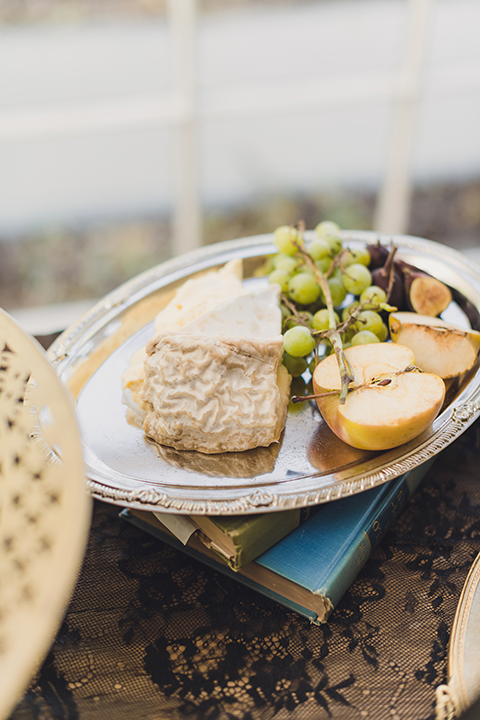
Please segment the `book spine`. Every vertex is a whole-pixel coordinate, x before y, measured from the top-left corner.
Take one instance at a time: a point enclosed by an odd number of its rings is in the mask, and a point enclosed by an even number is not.
[[[212,556],[202,553],[187,545],[183,545],[178,539],[169,533],[159,529],[132,514],[127,508],[120,512],[120,517],[140,529],[165,542],[175,549],[219,572],[229,578],[239,582],[248,587],[306,618],[313,624],[319,624],[317,612],[309,608],[299,604],[265,585],[258,583],[253,579],[232,570],[228,565]]]
[[[434,457],[399,478],[392,480],[387,488],[387,495],[382,497],[380,502],[375,506],[371,514],[367,517],[364,528],[353,538],[349,548],[344,552],[343,557],[337,564],[334,571],[325,586],[317,588],[315,592],[327,596],[334,608],[365,564],[386,533],[405,507],[413,493],[434,462]]]
[[[300,523],[301,514],[299,509],[258,515],[242,523],[230,536],[235,548],[235,557],[228,564],[235,571],[251,562],[298,527]]]
[[[383,506],[379,508],[377,513],[370,526],[368,526],[364,532],[368,539],[370,550],[369,556],[380,542],[383,537],[402,512],[411,497],[419,485],[425,475],[433,464],[434,459],[432,458],[400,478],[396,484],[393,480],[392,490],[387,500]]]

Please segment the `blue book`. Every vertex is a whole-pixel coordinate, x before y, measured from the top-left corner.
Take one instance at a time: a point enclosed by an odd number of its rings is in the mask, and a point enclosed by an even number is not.
[[[193,536],[186,546],[174,537],[151,513],[124,509],[120,516],[185,553],[306,617],[313,623],[320,624],[326,620],[382,538],[398,516],[433,463],[432,459],[400,477],[365,492],[319,506],[313,514],[296,529],[257,558],[237,571],[233,571],[214,553]]]

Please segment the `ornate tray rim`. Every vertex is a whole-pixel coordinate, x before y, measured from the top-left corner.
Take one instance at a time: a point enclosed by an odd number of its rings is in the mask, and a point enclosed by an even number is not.
[[[448,665],[447,669],[448,685],[442,685],[436,688],[437,704],[437,717],[442,720],[451,720],[458,715],[463,715],[469,707],[479,699],[480,693],[480,671],[475,672],[472,677],[472,668],[478,668],[477,659],[469,656],[468,647],[468,635],[474,625],[474,638],[478,638],[479,633],[478,626],[480,619],[479,615],[480,587],[480,553],[473,562],[466,579],[458,603],[451,631],[448,650]],[[469,668],[470,675],[464,671]]]
[[[299,479],[279,484],[276,490],[258,489],[236,497],[191,497],[191,493],[177,494],[171,487],[154,489],[139,482],[139,487],[131,490],[114,487],[106,474],[87,468],[87,487],[94,498],[127,507],[153,511],[195,514],[238,514],[280,510],[322,503],[360,492],[388,481],[412,469],[443,450],[470,426],[480,414],[480,369],[474,376],[460,394],[434,423],[432,435],[407,453],[397,449],[380,456],[380,460],[372,470],[360,470],[358,474],[345,480],[339,479],[333,487],[303,490],[297,488]],[[168,277],[170,282],[185,275],[185,271],[196,272],[224,262],[232,257],[232,253],[244,259],[276,252],[270,233],[209,245],[156,266],[128,281],[107,295],[95,305],[79,321],[63,332],[51,346],[47,357],[62,379],[75,356],[75,345],[86,340],[123,310],[162,287],[162,280]],[[480,309],[480,268],[455,250],[431,241],[413,236],[389,235],[367,231],[343,231],[344,238],[357,242],[388,244],[392,241],[404,249],[422,252],[456,269],[478,286],[469,285]],[[307,240],[314,236],[310,230],[306,235]],[[392,454],[397,457],[388,462]]]

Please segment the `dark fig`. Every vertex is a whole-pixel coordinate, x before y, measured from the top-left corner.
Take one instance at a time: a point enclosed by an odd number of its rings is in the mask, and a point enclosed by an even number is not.
[[[471,328],[480,332],[480,313],[476,306],[460,291],[453,287],[446,285],[447,288],[450,292],[453,300],[465,314],[470,323]],[[397,261],[397,265],[403,270],[406,270],[414,273],[420,271],[416,267],[402,261]],[[428,275],[423,270],[423,275]]]
[[[372,284],[380,287],[386,292],[387,298],[387,302],[400,310],[404,305],[404,300],[403,279],[401,275],[398,271],[394,259],[397,248],[393,245],[383,266],[377,268],[372,271]]]
[[[434,317],[439,316],[448,306],[452,300],[452,295],[448,287],[442,282],[428,274],[406,263],[399,261],[395,266],[402,272],[404,281],[404,289],[406,302],[409,309],[419,314]]]
[[[383,267],[385,264],[389,255],[389,249],[378,241],[375,245],[371,245],[367,246],[368,251],[370,255],[370,262],[369,266],[371,270]]]
[[[401,275],[394,269],[392,279],[390,272],[387,272],[384,267],[375,269],[372,273],[372,284],[376,285],[382,288],[387,295],[387,302],[398,309],[402,309],[405,305],[404,296],[403,281]]]
[[[411,274],[404,275],[405,281],[405,295],[408,304],[412,310],[420,314],[435,317],[441,314],[448,306],[452,299],[451,293],[445,285],[440,281],[426,275],[418,274],[412,278]]]

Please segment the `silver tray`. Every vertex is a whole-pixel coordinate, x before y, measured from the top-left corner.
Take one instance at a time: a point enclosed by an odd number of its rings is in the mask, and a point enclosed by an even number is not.
[[[428,430],[411,442],[386,452],[368,453],[348,447],[333,435],[323,421],[314,402],[291,405],[282,441],[267,448],[210,456],[194,452],[181,452],[150,443],[141,431],[127,423],[122,399],[121,376],[132,355],[152,335],[152,320],[185,279],[239,257],[244,261],[246,284],[267,282],[253,275],[266,256],[276,252],[271,235],[261,235],[205,247],[157,266],[119,287],[96,305],[76,324],[63,333],[51,347],[48,357],[63,382],[70,386],[76,398],[77,418],[83,439],[88,489],[94,497],[123,506],[147,510],[177,513],[239,514],[272,511],[321,503],[364,491],[399,476],[437,454],[470,426],[480,413],[480,377],[478,366],[449,391],[449,402]],[[352,247],[380,241],[387,246],[393,240],[398,247],[398,257],[429,272],[464,294],[476,309],[480,309],[480,269],[459,253],[433,242],[410,236],[382,236],[369,232],[356,231],[342,233]],[[466,316],[453,302],[446,312],[447,319],[468,328]]]

